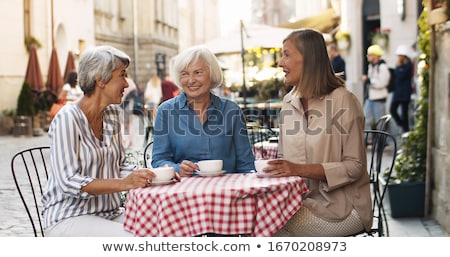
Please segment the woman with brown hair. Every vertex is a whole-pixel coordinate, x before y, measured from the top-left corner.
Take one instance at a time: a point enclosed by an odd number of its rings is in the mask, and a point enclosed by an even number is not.
[[[278,155],[279,159],[270,161],[265,171],[276,177],[287,176],[300,176],[304,178],[310,190],[304,197],[303,205],[299,210],[275,236],[343,236],[370,229],[372,225],[371,200],[368,173],[366,167],[366,153],[364,141],[364,115],[361,104],[354,95],[345,88],[345,82],[335,74],[328,57],[325,41],[321,33],[311,29],[294,30],[283,42],[282,55],[279,64],[285,74],[285,83],[294,87],[283,99],[280,122],[280,133]]]

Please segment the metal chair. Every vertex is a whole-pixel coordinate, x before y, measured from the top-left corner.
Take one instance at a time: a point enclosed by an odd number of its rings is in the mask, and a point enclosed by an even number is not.
[[[368,232],[364,231],[356,235],[360,235],[375,236],[377,233],[379,237],[389,236],[389,232],[386,214],[383,204],[388,184],[390,181],[396,157],[397,147],[396,138],[387,132],[378,130],[365,130],[365,141],[372,137],[372,145],[368,149],[368,169],[371,187],[372,199],[372,211],[374,220],[372,229]],[[393,154],[386,154],[387,148],[392,145]]]
[[[144,167],[147,168],[152,166],[150,165],[148,165],[147,162],[150,158],[151,161],[151,157],[149,158],[147,157],[148,153],[148,152],[150,149],[153,143],[153,141],[151,141],[145,146],[143,154],[144,163]]]
[[[375,124],[375,130],[387,131],[389,127],[388,126],[390,121],[392,117],[391,114],[387,114],[379,118]]]
[[[13,157],[11,161],[11,169],[13,178],[17,189],[30,221],[32,226],[35,237],[41,236],[44,237],[43,224],[43,219],[41,215],[41,200],[43,193],[43,188],[48,178],[48,168],[47,161],[49,157],[50,147],[46,146],[36,147],[27,149],[17,153]]]

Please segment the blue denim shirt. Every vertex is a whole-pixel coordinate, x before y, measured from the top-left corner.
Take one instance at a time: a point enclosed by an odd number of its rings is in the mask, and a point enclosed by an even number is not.
[[[158,167],[167,164],[173,167],[178,173],[180,164],[184,160],[188,160],[195,163],[201,160],[214,159],[223,159],[224,169],[227,173],[244,173],[254,170],[254,156],[252,152],[243,113],[237,104],[227,99],[221,98],[211,93],[211,102],[207,110],[207,118],[203,126],[192,108],[188,105],[185,93],[183,92],[178,96],[163,103],[159,107],[156,115],[154,133],[154,141],[152,153],[152,167]]]

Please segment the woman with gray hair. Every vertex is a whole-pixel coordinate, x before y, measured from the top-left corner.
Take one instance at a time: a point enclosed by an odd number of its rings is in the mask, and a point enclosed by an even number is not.
[[[121,51],[109,46],[99,46],[86,51],[79,63],[79,84],[85,95],[78,101],[66,104],[57,114],[50,125],[49,134],[51,141],[51,164],[48,181],[43,197],[43,211],[45,232],[46,236],[134,236],[123,228],[123,215],[121,207],[121,192],[135,188],[145,187],[154,175],[149,169],[136,169],[126,165],[125,156],[120,129],[120,104],[122,100],[124,89],[128,87],[126,69],[130,62],[130,58]]]
[[[152,167],[167,165],[172,166],[182,176],[193,176],[195,170],[199,168],[195,163],[201,160],[214,159],[223,160],[223,168],[228,173],[248,172],[254,169],[254,158],[247,132],[244,115],[239,106],[230,100],[219,97],[210,91],[222,84],[223,76],[221,68],[214,54],[208,48],[197,46],[186,50],[178,55],[175,59],[171,76],[178,87],[182,88],[183,92],[176,97],[164,102],[159,106],[155,120],[154,143],[152,154]]]

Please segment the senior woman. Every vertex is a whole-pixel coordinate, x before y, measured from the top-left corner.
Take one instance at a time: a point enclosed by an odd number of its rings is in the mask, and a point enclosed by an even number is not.
[[[123,215],[121,207],[121,192],[135,188],[145,187],[154,175],[149,169],[138,169],[133,171],[126,163],[120,130],[120,105],[124,90],[128,85],[126,79],[127,75],[126,71],[131,59],[121,51],[109,46],[99,46],[86,51],[80,61],[79,66],[79,84],[85,95],[78,102],[66,104],[58,113],[52,122],[49,131],[49,136],[51,140],[51,164],[48,181],[43,197],[43,211],[45,232],[46,236],[134,236],[123,229]]]
[[[214,54],[208,48],[197,46],[188,49],[178,55],[175,59],[171,76],[175,83],[184,91],[179,95],[161,104],[158,109],[155,120],[154,143],[152,154],[152,167],[167,165],[172,166],[182,176],[192,176],[198,167],[196,161],[211,159],[222,159],[224,170],[228,173],[244,173],[254,169],[254,158],[247,132],[244,115],[239,106],[230,100],[219,97],[212,93],[211,90],[221,85],[223,78],[222,70]]]
[[[355,96],[345,88],[345,82],[335,74],[329,60],[323,36],[320,32],[310,29],[292,31],[283,42],[282,56],[278,63],[285,73],[285,83],[294,87],[283,99],[280,122],[279,159],[270,161],[266,171],[277,177],[286,176],[300,176],[304,178],[310,190],[304,197],[303,206],[275,236],[344,236],[371,229],[372,224],[371,201],[368,173],[366,167],[366,151],[364,141],[364,115],[361,104]]]

